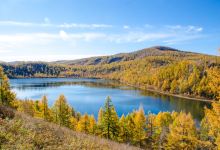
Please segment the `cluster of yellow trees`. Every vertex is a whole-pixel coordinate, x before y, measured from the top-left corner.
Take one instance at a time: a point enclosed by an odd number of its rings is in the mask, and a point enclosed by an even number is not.
[[[166,56],[149,56],[144,58],[130,61],[120,62],[108,64],[95,65],[85,66],[72,66],[69,74],[72,74],[73,76],[110,79],[119,81],[139,88],[146,89],[151,89],[174,94],[178,94],[191,97],[195,97],[204,98],[212,100],[218,98],[218,88],[220,85],[220,61],[219,57],[211,57],[197,56],[196,58],[188,56],[187,58],[182,57]]]
[[[152,89],[174,94],[179,94],[187,96],[198,97],[202,97],[208,99],[216,99],[218,96],[218,92],[217,90],[220,85],[220,70],[219,66],[199,64],[195,62],[191,61],[181,61],[173,63],[169,63],[170,59],[165,59],[158,62],[158,59],[154,60],[150,60],[150,58],[146,58],[135,63],[135,61],[123,69],[121,68],[122,71],[117,71],[109,74],[105,77],[111,79],[118,80],[127,84],[133,85],[140,88],[145,89]],[[156,63],[165,63],[167,65],[160,65]]]
[[[68,104],[64,95],[61,95],[55,102],[52,107],[48,106],[47,98],[45,95],[40,101],[24,100],[16,100],[14,95],[10,90],[8,79],[3,73],[2,69],[0,69],[0,96],[0,105],[7,105],[13,107],[34,117],[41,118],[47,121],[55,123],[70,128],[75,131],[82,132],[89,134],[95,135],[116,141],[127,143],[139,146],[143,148],[158,149],[220,149],[220,101],[216,101],[212,103],[212,109],[205,108],[205,115],[198,129],[190,113],[180,112],[161,112],[158,114],[145,114],[145,113],[142,107],[126,115],[118,116],[110,98],[111,97],[107,97],[104,107],[100,108],[97,119],[92,115],[78,113]],[[211,87],[213,84],[220,84],[217,81],[208,83]],[[214,77],[219,80],[219,74],[213,73]],[[218,87],[217,91],[219,95],[219,86]]]

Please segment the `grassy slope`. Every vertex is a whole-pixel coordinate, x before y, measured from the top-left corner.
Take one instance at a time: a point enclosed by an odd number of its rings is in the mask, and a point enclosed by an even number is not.
[[[43,120],[30,117],[20,112],[16,112],[14,119],[10,120],[2,120],[0,117],[0,149],[63,149],[61,150],[70,149],[90,149],[88,150],[97,149],[105,149],[126,150],[139,149],[128,145],[118,143],[97,137],[81,133],[75,132],[67,128],[61,127],[55,124],[47,122]]]

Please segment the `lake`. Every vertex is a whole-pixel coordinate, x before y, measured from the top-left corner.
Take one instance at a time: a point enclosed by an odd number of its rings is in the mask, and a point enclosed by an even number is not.
[[[104,106],[105,100],[107,96],[110,96],[112,100],[117,112],[119,116],[126,114],[134,110],[139,108],[139,106],[143,106],[145,113],[151,112],[152,113],[157,113],[161,111],[181,111],[190,112],[197,121],[201,120],[204,114],[204,106],[209,106],[210,104],[206,102],[196,101],[186,99],[163,95],[157,93],[139,90],[132,87],[126,86],[114,81],[98,79],[83,79],[61,78],[32,78],[28,79],[11,79],[10,81],[12,90],[14,91],[19,99],[28,99],[39,100],[45,94],[48,98],[48,102],[51,107],[54,102],[59,96],[60,94],[64,94],[67,99],[68,103],[76,110],[82,113],[95,114],[96,118],[100,107]]]

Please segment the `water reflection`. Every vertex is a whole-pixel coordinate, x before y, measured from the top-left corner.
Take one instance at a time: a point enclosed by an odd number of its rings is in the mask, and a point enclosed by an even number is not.
[[[85,79],[51,78],[46,78],[42,79],[37,78],[33,79],[10,79],[12,89],[16,92],[17,96],[22,99],[28,98],[33,99],[40,99],[44,94],[48,96],[49,104],[52,105],[54,101],[60,95],[58,94],[63,94],[67,97],[68,101],[74,108],[82,113],[86,112],[90,114],[93,113],[96,117],[100,107],[104,105],[104,101],[107,96],[111,96],[114,104],[119,115],[126,114],[142,105],[147,113],[148,112],[157,113],[161,111],[181,111],[190,112],[196,120],[200,120],[204,115],[204,106],[210,106],[210,104],[206,102],[195,101],[191,100],[164,95],[153,92],[145,91],[141,91],[134,88],[123,85],[118,82],[114,81],[95,79]]]
[[[126,89],[134,89],[131,87],[125,86],[122,84],[116,81],[105,80],[99,79],[87,79],[83,80],[79,79],[75,79],[73,82],[70,78],[69,81],[57,81],[53,79],[47,78],[49,79],[45,81],[45,79],[36,79],[39,80],[43,80],[37,83],[33,82],[29,83],[24,80],[34,80],[32,79],[11,79],[11,88],[14,89],[22,90],[31,89],[29,88],[36,90],[44,90],[48,88],[58,87],[63,86],[84,85],[82,86],[93,87],[104,88],[108,88],[115,89],[113,88]],[[24,81],[26,82],[22,82],[20,81]]]

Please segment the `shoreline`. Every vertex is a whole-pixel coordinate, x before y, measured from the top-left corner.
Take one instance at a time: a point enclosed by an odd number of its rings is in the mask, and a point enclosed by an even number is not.
[[[141,87],[130,84],[124,82],[118,81],[119,82],[126,85],[139,89],[139,90],[153,92],[158,93],[164,95],[171,96],[175,97],[180,98],[191,100],[198,101],[208,102],[210,103],[214,102],[214,100],[202,98],[195,97],[191,97],[179,94],[174,94],[167,92],[162,91],[157,89],[147,88],[141,88]],[[116,79],[115,81],[117,81]]]
[[[158,93],[169,96],[177,97],[178,98],[182,98],[190,100],[199,101],[207,102],[211,103],[215,101],[214,100],[210,100],[201,98],[191,97],[183,95],[178,94],[174,94],[166,92],[164,92],[159,90],[149,89],[150,88],[146,89],[145,90]]]

